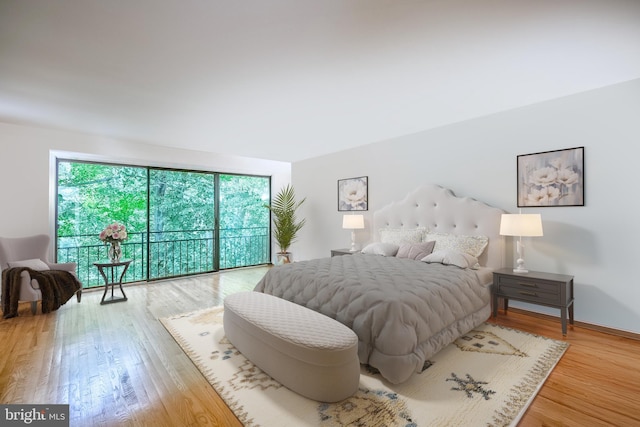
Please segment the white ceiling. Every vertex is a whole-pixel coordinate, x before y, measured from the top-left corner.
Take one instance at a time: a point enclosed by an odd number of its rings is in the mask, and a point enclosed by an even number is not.
[[[433,0],[413,1],[381,0],[0,0],[0,121],[49,126],[174,147],[286,161],[295,161],[592,89],[640,77],[640,0]]]

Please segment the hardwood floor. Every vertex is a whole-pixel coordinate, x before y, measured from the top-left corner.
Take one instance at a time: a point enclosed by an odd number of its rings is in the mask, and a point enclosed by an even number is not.
[[[638,367],[640,360],[640,341],[570,325],[565,340],[570,343],[569,348],[549,377],[524,416],[519,426],[640,426],[640,371]],[[559,318],[550,318],[523,312],[514,312],[511,308],[506,316],[502,310],[491,322],[563,341]]]
[[[80,305],[73,299],[54,313],[31,315],[28,304],[21,305],[18,318],[0,320],[0,403],[70,403],[70,426],[240,426],[238,421],[160,323],[159,318],[221,304],[225,296],[235,292],[252,289],[266,271],[266,266],[235,270],[198,277],[126,286],[129,301],[101,306],[102,291],[84,292]],[[566,339],[571,345],[540,391],[519,426],[640,426],[640,341],[576,327],[569,331]],[[502,311],[492,322],[561,340],[560,320],[536,317],[510,310],[506,316]]]

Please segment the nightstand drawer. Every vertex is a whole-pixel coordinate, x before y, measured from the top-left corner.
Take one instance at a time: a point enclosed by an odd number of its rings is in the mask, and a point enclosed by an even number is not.
[[[498,281],[498,286],[500,287],[505,286],[517,288],[534,292],[541,292],[555,294],[559,294],[559,287],[557,282],[547,282],[523,277],[521,278],[510,276],[499,276]]]
[[[531,287],[499,285],[498,292],[499,295],[506,298],[510,298],[537,303],[548,304],[560,304],[560,296],[557,291],[557,287],[550,292],[546,289]]]

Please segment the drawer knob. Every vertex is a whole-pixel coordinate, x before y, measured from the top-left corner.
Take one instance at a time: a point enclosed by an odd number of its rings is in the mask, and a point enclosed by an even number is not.
[[[537,284],[533,283],[519,283],[520,286],[527,287],[537,288]]]
[[[528,291],[520,291],[518,292],[522,295],[533,296],[537,297],[538,296],[537,293]]]

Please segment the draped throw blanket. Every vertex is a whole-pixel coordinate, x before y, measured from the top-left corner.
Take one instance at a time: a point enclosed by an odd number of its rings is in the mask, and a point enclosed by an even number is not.
[[[2,309],[4,318],[9,318],[17,316],[18,310],[18,304],[21,282],[21,275],[23,271],[27,271],[32,278],[38,282],[42,295],[41,305],[43,314],[56,310],[65,303],[81,288],[81,284],[75,276],[68,271],[54,270],[36,271],[26,267],[8,268],[2,272]]]

